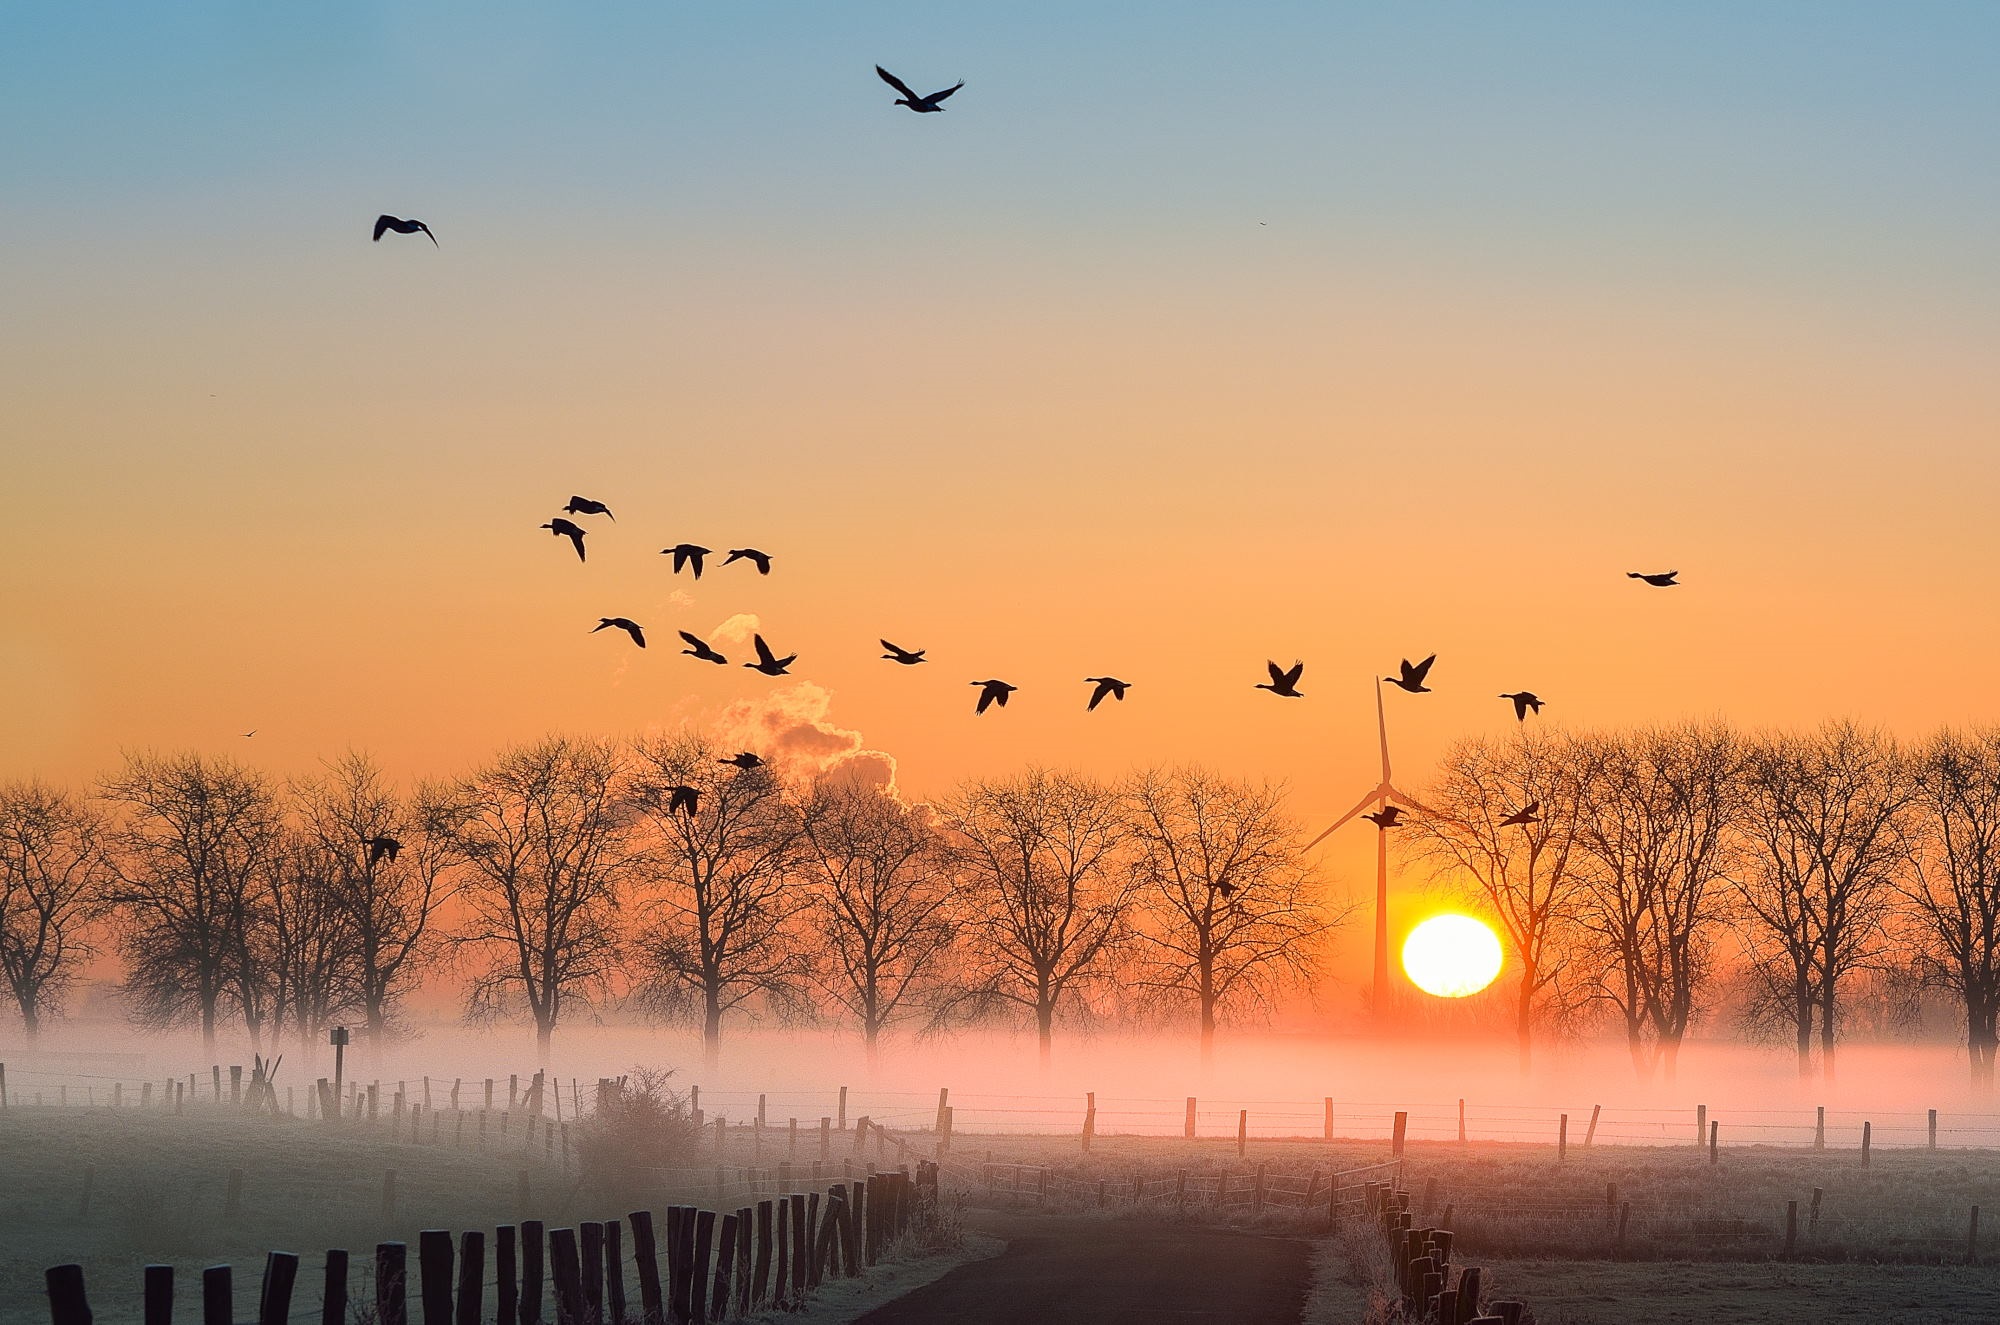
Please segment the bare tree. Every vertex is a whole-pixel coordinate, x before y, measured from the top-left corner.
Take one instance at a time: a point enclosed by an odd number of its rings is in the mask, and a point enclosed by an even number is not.
[[[352,752],[328,764],[325,775],[295,787],[306,830],[315,838],[328,865],[331,897],[344,914],[352,938],[354,999],[371,1049],[377,1052],[398,1000],[443,954],[443,936],[435,924],[438,909],[452,894],[446,878],[454,856],[447,834],[434,831],[421,804],[398,793],[368,756]]]
[[[1577,748],[1584,774],[1579,815],[1582,874],[1590,890],[1582,918],[1595,937],[1605,966],[1597,988],[1621,1013],[1635,1071],[1642,1081],[1661,1071],[1672,1081],[1681,1044],[1697,1012],[1697,999],[1713,969],[1712,932],[1721,921],[1709,895],[1730,868],[1730,835],[1740,811],[1741,742],[1727,727],[1686,725],[1581,739]]]
[[[267,855],[248,911],[247,940],[249,960],[245,965],[261,1015],[275,1044],[291,1033],[303,1047],[310,1048],[335,1017],[354,1005],[358,997],[358,945],[352,916],[341,895],[338,878],[343,863],[310,833],[287,829]]]
[[[807,902],[792,876],[800,857],[799,817],[768,766],[744,770],[722,765],[716,750],[696,734],[683,733],[639,744],[634,789],[635,820],[655,892],[639,948],[645,969],[644,1000],[668,1014],[695,1013],[702,1027],[705,1060],[712,1069],[719,1060],[721,1026],[724,1015],[758,995],[784,997],[803,978],[802,958],[785,931]]]
[[[902,803],[878,787],[834,778],[817,782],[802,806],[804,871],[814,884],[805,921],[816,941],[810,974],[815,986],[861,1026],[870,1068],[878,1062],[879,1038],[893,1023],[910,1018],[937,1019],[952,1002],[945,978],[959,927],[948,857],[927,809]]]
[[[2000,1051],[2000,728],[1986,727],[1970,731],[1942,731],[1931,738],[1914,754],[1914,813],[1905,845],[1911,873],[1901,888],[1914,910],[1924,958],[1939,983],[1959,994],[1965,1009],[1971,1083],[1976,1092],[1989,1095],[1994,1089],[1996,1051]]]
[[[77,796],[38,781],[18,781],[0,785],[0,966],[28,1037],[37,1036],[44,1018],[60,1012],[65,991],[94,950],[87,937],[87,926],[101,914],[110,877],[102,815]]]
[[[967,783],[944,809],[954,833],[954,854],[968,914],[968,952],[979,972],[978,986],[985,998],[1024,1006],[1034,1017],[1043,1068],[1051,1061],[1054,1024],[1060,1011],[1082,1000],[1092,984],[1108,978],[1110,960],[1128,936],[1136,878],[1119,853],[1126,836],[1120,799],[1114,789],[1077,775],[1031,769],[1014,779]]]
[[[1318,968],[1317,942],[1346,917],[1321,901],[1317,881],[1302,852],[1296,824],[1285,814],[1282,788],[1228,780],[1205,768],[1184,767],[1138,773],[1125,790],[1128,826],[1132,838],[1139,963],[1136,984],[1170,1000],[1192,1004],[1197,1016],[1202,1066],[1212,1065],[1217,1021],[1226,1015],[1269,1006],[1283,988],[1306,981]]]
[[[1573,995],[1580,938],[1579,915],[1590,893],[1581,866],[1578,760],[1571,739],[1560,734],[1521,731],[1502,743],[1479,739],[1462,741],[1447,754],[1425,798],[1424,812],[1409,819],[1407,843],[1416,857],[1427,860],[1442,879],[1475,894],[1498,923],[1518,962],[1514,1014],[1520,1072],[1529,1072],[1535,1025],[1549,1015],[1568,1012]],[[1525,811],[1532,812],[1528,822],[1511,822]]]
[[[610,742],[554,736],[503,751],[485,766],[449,784],[425,790],[426,826],[466,864],[463,897],[470,919],[456,940],[463,950],[485,958],[468,989],[468,1011],[475,1016],[493,1016],[524,1005],[536,1028],[538,1054],[547,1062],[552,1035],[567,1008],[588,1003],[619,970],[621,889],[627,874],[625,768],[620,749]]]
[[[1740,823],[1751,850],[1744,852],[1735,882],[1753,937],[1753,968],[1769,995],[1784,1002],[1791,1014],[1800,1079],[1812,1079],[1812,1039],[1817,1025],[1824,1079],[1835,1078],[1835,1045],[1842,981],[1877,957],[1894,896],[1892,875],[1904,849],[1896,822],[1913,791],[1901,753],[1885,734],[1840,721],[1809,735],[1776,734],[1748,746]]]
[[[103,782],[103,796],[123,807],[122,823],[114,833],[116,880],[111,893],[121,912],[121,945],[127,964],[127,992],[143,1025],[166,1026],[192,1022],[199,1025],[205,1049],[213,1052],[219,1019],[233,1007],[244,1013],[255,1034],[261,1025],[255,1008],[241,1008],[242,994],[253,985],[247,977],[249,911],[280,824],[277,802],[263,776],[230,760],[191,754],[128,756],[124,769]]]

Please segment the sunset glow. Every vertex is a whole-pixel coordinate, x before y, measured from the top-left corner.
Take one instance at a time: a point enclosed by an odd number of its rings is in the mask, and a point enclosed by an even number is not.
[[[1489,986],[1502,970],[1502,950],[1498,938],[1488,926],[1468,916],[1443,913],[1421,923],[1409,934],[1402,951],[1403,965],[1412,982],[1427,993],[1443,998],[1460,998],[1475,994]]]

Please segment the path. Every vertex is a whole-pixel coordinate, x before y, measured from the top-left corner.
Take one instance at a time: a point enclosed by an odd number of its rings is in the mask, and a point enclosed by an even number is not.
[[[1297,1325],[1310,1278],[1308,1244],[1299,1240],[1140,1220],[1034,1216],[988,1211],[968,1212],[968,1226],[1008,1241],[1004,1254],[956,1268],[941,1278],[858,1318],[856,1325],[1019,1325],[1024,1321],[1061,1325],[1067,1321],[1094,1325],[1185,1320],[1229,1321],[1232,1325]]]

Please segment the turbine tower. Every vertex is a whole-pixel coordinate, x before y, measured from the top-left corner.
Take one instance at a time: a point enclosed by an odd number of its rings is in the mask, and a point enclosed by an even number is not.
[[[1373,988],[1372,1001],[1374,1013],[1379,1019],[1387,1014],[1390,986],[1388,944],[1387,893],[1388,878],[1386,831],[1377,827],[1377,873],[1375,911]],[[1380,678],[1375,681],[1380,749],[1381,780],[1347,812],[1306,845],[1308,851],[1373,804],[1379,811],[1393,799],[1401,804],[1421,809],[1419,803],[1393,787]]]

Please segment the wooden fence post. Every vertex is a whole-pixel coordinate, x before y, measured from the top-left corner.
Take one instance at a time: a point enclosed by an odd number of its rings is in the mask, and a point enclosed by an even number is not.
[[[1618,1188],[1616,1182],[1606,1182],[1606,1224],[1608,1229],[1614,1224],[1618,1205]]]
[[[1601,1110],[1601,1104],[1594,1104],[1584,1143],[1585,1148],[1592,1146],[1594,1139],[1594,1135],[1598,1122]]]
[[[87,1301],[82,1267],[77,1264],[66,1264],[48,1268],[45,1272],[45,1285],[50,1307],[52,1325],[92,1325],[93,1315]]]
[[[603,1279],[604,1299],[608,1320],[618,1325],[624,1325],[627,1319],[627,1301],[623,1268],[623,1227],[620,1220],[613,1219],[603,1222]],[[475,1321],[470,1325],[480,1325]]]
[[[1558,1152],[1558,1161],[1563,1162],[1566,1158],[1568,1117],[1567,1113],[1561,1113],[1559,1119]]]
[[[1082,1128],[1081,1147],[1084,1152],[1088,1153],[1093,1138],[1096,1112],[1094,1092],[1087,1092],[1087,1101]],[[940,1131],[942,1131],[942,1111],[940,1117]]]
[[[1824,1105],[1817,1106],[1815,1133],[1813,1147],[1815,1151],[1823,1151],[1825,1147],[1825,1120],[1826,1110]]]
[[[377,1243],[375,1263],[376,1275],[376,1321],[381,1325],[407,1325],[407,1299],[406,1295],[407,1255],[406,1244],[399,1242]]]
[[[599,1221],[581,1221],[577,1229],[579,1248],[579,1275],[586,1319],[592,1325],[602,1321],[605,1290],[604,1264],[605,1228]],[[605,1098],[601,1089],[596,1098],[600,1108]]]
[[[805,1194],[794,1193],[789,1196],[791,1244],[791,1280],[792,1300],[796,1302],[802,1299],[807,1283],[808,1262],[810,1255],[810,1225]]]
[[[692,1318],[694,1325],[704,1325],[708,1321],[707,1306],[707,1271],[713,1255],[716,1216],[713,1211],[703,1209],[695,1212],[693,1217],[694,1247],[689,1269]]]
[[[419,1266],[422,1325],[452,1325],[452,1309],[454,1254],[451,1235],[448,1230],[423,1230],[419,1236]]]
[[[1615,1247],[1615,1257],[1622,1260],[1624,1253],[1626,1233],[1630,1210],[1630,1202],[1625,1202],[1620,1205],[1618,1217]]]
[[[519,1301],[519,1325],[539,1325],[542,1319],[545,1272],[545,1227],[542,1220],[524,1220],[521,1224],[521,1283]]]
[[[826,1116],[822,1116],[820,1120],[820,1135],[819,1156],[822,1161],[830,1159],[831,1131],[832,1120]]]
[[[1809,1210],[1808,1231],[1809,1236],[1816,1234],[1818,1224],[1823,1193],[1821,1188],[1815,1187],[1812,1192]]]
[[[1400,1157],[1404,1154],[1408,1116],[1407,1111],[1396,1111],[1393,1116],[1392,1153],[1395,1157]]]
[[[1865,1169],[1870,1163],[1870,1157],[1872,1126],[1872,1122],[1864,1121],[1862,1133],[1861,1156],[1861,1164]]]
[[[515,1225],[500,1225],[495,1228],[495,1253],[496,1325],[517,1325],[519,1284],[517,1245],[518,1231]]]
[[[713,1322],[728,1319],[730,1304],[730,1288],[733,1280],[737,1238],[737,1214],[729,1213],[721,1217],[715,1249],[713,1283],[710,1300],[709,1317]],[[622,1315],[614,1315],[613,1319],[623,1321]]]
[[[329,1249],[326,1254],[323,1276],[322,1306],[319,1325],[348,1325],[348,1252],[343,1249]]]
[[[767,1199],[757,1202],[756,1219],[754,1265],[751,1292],[753,1306],[760,1306],[769,1300],[771,1266],[774,1238],[774,1217],[773,1202]]]
[[[258,1319],[259,1325],[287,1325],[299,1261],[297,1254],[281,1251],[267,1252],[266,1264],[259,1298]]]
[[[842,1085],[838,1092],[837,1117],[837,1130],[844,1133],[847,1129],[848,1086]]]
[[[588,1325],[584,1296],[576,1230],[569,1228],[559,1228],[548,1231],[548,1242],[554,1282],[557,1325]]]
[[[647,1209],[630,1212],[628,1219],[632,1230],[634,1260],[639,1286],[641,1313],[645,1325],[660,1325],[663,1300],[661,1292],[657,1245],[652,1214]]]
[[[1197,1102],[1196,1097],[1187,1097],[1186,1102],[1184,1128],[1184,1139],[1193,1139],[1196,1135],[1196,1122]]]
[[[1709,1125],[1708,1145],[1709,1151],[1709,1161],[1712,1167],[1717,1163],[1718,1153],[1718,1142],[1719,1122],[1712,1120]]]
[[[226,1265],[206,1267],[203,1272],[203,1325],[234,1325],[231,1266]]]
[[[1334,1134],[1334,1102],[1332,1097],[1323,1097],[1323,1140],[1332,1141]]]
[[[1237,1149],[1239,1157],[1245,1156],[1247,1148],[1247,1109],[1239,1110],[1239,1123],[1237,1131]]]
[[[1458,1103],[1458,1128],[1457,1139],[1459,1144],[1464,1145],[1468,1143],[1468,1137],[1466,1123],[1466,1107],[1464,1098],[1459,1098]]]
[[[1938,1110],[1933,1108],[1928,1110],[1928,1141],[1927,1148],[1933,1151],[1937,1150],[1938,1118]]]
[[[1791,1259],[1795,1252],[1797,1229],[1798,1201],[1788,1200],[1786,1212],[1786,1231],[1783,1255],[1785,1259]]]
[[[1707,1104],[1698,1104],[1697,1108],[1696,1129],[1698,1146],[1704,1143],[1707,1133]]]
[[[456,1312],[454,1325],[484,1325],[483,1296],[485,1251],[483,1230],[467,1230],[460,1235]]]
[[[174,1268],[170,1265],[146,1265],[143,1271],[143,1325],[171,1325],[173,1300]]]

